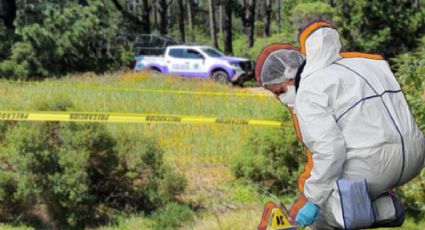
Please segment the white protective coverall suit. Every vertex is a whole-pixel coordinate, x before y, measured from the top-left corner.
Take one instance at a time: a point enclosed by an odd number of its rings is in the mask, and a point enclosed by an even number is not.
[[[354,229],[367,227],[396,220],[402,211],[392,195],[388,193],[391,189],[407,182],[417,175],[425,164],[425,140],[414,119],[399,85],[385,60],[379,58],[355,57],[343,58],[339,52],[341,47],[338,31],[328,26],[319,26],[308,34],[304,42],[300,41],[301,49],[306,55],[306,65],[302,73],[295,104],[295,112],[298,118],[303,142],[312,154],[313,165],[309,177],[304,184],[304,196],[320,207],[319,217],[312,227],[316,229],[333,229],[337,228]]]

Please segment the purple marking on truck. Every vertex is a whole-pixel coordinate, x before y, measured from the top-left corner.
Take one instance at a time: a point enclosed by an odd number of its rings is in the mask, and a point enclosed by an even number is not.
[[[228,75],[231,80],[235,75],[235,71],[234,70],[223,65],[217,65],[219,64],[215,65],[214,65],[209,68],[209,72],[211,76],[213,72],[214,71],[218,69],[222,69],[225,70],[225,71]]]
[[[147,70],[151,68],[156,68],[160,70],[160,72],[164,74],[168,74],[169,73],[168,68],[167,66],[162,66],[158,64],[154,63],[153,63],[146,65],[144,68],[144,70]]]
[[[197,72],[175,72],[171,73],[174,74],[186,77],[194,77],[207,78],[209,77],[209,73],[201,72],[195,73]]]
[[[247,59],[241,58],[232,57],[226,56],[222,56],[224,57],[215,57],[218,59],[228,61],[228,62],[233,64],[236,63],[242,62],[244,61],[248,61]]]

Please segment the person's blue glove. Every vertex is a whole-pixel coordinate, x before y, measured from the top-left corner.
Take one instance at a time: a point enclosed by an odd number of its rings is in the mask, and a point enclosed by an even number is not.
[[[318,218],[319,208],[317,205],[310,201],[308,201],[298,212],[296,216],[296,222],[302,227],[304,227],[310,225]]]

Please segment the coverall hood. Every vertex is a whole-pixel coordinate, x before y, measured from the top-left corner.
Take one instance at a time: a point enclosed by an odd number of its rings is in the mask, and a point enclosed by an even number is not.
[[[341,45],[338,32],[333,28],[331,24],[324,22],[318,21],[320,22],[313,23],[306,27],[300,35],[301,51],[306,55],[306,59],[307,63],[301,76],[303,78],[316,71],[324,68],[328,66],[337,60],[341,59],[340,53]]]

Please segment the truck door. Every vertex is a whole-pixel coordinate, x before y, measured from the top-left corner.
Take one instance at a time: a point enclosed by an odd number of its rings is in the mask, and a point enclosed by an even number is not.
[[[187,71],[189,68],[188,64],[186,64],[187,60],[185,60],[185,57],[186,49],[182,48],[170,48],[168,52],[168,55],[165,56],[165,63],[168,68],[170,73],[177,74]]]
[[[187,49],[186,52],[186,57],[188,61],[189,65],[189,70],[187,75],[185,76],[202,77],[208,77],[208,70],[205,59],[207,59],[200,52],[194,49]]]

